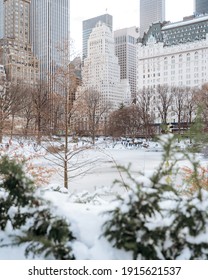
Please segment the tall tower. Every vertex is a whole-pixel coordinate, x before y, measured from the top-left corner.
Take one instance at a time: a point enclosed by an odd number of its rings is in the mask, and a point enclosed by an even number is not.
[[[139,29],[134,26],[135,27],[126,28],[114,31],[115,47],[115,53],[118,58],[118,60],[120,67],[120,78],[123,79],[128,79],[130,84],[131,90],[131,96],[133,101],[136,96],[136,74],[137,58],[136,60],[137,47],[136,43],[139,36],[138,30]]]
[[[40,74],[41,80],[46,80],[47,82],[49,76],[53,74],[57,66],[61,66],[63,59],[63,51],[61,54],[61,50],[69,48],[70,42],[70,0],[31,0],[31,40],[33,52],[37,56],[40,61]]]
[[[4,35],[5,37],[14,39],[24,44],[25,45],[29,44],[29,12],[30,0],[4,0]]]
[[[93,29],[94,28],[95,28],[97,23],[100,22],[104,23],[110,28],[111,32],[113,28],[113,18],[112,16],[108,14],[104,14],[104,15],[99,16],[83,21],[82,41],[82,50],[83,60],[87,57],[88,47],[88,40]]]
[[[100,93],[102,98],[103,102],[110,102],[113,110],[118,109],[119,105],[124,102],[130,98],[130,89],[129,85],[128,80],[120,80],[120,67],[118,63],[118,59],[115,53],[115,48],[113,34],[107,25],[99,21],[96,26],[90,35],[88,42],[88,57],[84,60],[83,75],[83,88],[93,88]]]
[[[195,13],[198,14],[203,14],[207,13],[208,15],[208,0],[195,0]]]
[[[0,39],[3,38],[4,34],[4,10],[3,1],[5,0],[0,0]]]
[[[151,24],[158,21],[163,22],[165,19],[165,0],[140,0],[140,37],[143,37],[144,32],[147,32]]]
[[[23,83],[34,84],[37,80],[39,76],[39,72],[38,61],[34,56],[31,50],[30,39],[30,0],[0,0],[0,64],[4,65],[5,67],[8,80],[13,82],[21,80]]]

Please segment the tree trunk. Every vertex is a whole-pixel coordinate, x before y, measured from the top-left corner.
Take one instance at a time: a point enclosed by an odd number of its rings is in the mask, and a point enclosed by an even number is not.
[[[68,188],[68,126],[66,122],[65,129],[65,141],[64,156],[64,186],[67,190]]]
[[[0,123],[0,143],[2,143],[3,139],[3,121],[1,118]]]
[[[92,135],[92,143],[94,146],[95,142],[95,130],[93,128]]]
[[[0,123],[0,143],[2,143],[3,139],[3,129]]]
[[[68,188],[68,164],[66,156],[66,155],[65,153],[64,167],[64,186],[67,190]]]
[[[27,139],[29,125],[30,119],[27,119],[26,122],[24,130],[24,135]]]
[[[68,95],[66,90],[65,95],[65,139],[64,156],[64,186],[67,190],[68,188]]]
[[[39,114],[37,122],[37,131],[38,129],[37,134],[37,144],[40,145],[41,143],[41,118]]]
[[[13,137],[14,123],[14,114],[12,114],[12,120],[11,125],[10,138],[11,140]]]

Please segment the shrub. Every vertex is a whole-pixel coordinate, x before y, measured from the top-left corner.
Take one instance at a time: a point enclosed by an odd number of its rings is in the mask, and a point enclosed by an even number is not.
[[[204,191],[199,191],[195,196],[191,197],[179,196],[176,190],[174,182],[179,170],[177,164],[179,160],[187,158],[192,164],[195,180],[198,184],[197,164],[185,150],[181,154],[176,145],[174,137],[163,137],[161,141],[164,149],[163,157],[160,166],[149,179],[141,175],[137,178],[132,177],[129,169],[126,170],[129,179],[132,184],[124,186],[131,189],[125,196],[119,198],[119,202],[116,208],[109,212],[110,218],[103,226],[103,235],[110,241],[114,247],[128,251],[132,251],[132,259],[158,260],[165,259],[208,259],[208,194]],[[123,185],[125,183],[119,182]]]
[[[19,236],[15,236],[15,243],[18,245],[25,243],[28,244],[25,250],[25,255],[28,257],[31,253],[33,256],[39,255],[43,255],[44,258],[50,258],[52,257],[57,260],[70,260],[74,259],[74,255],[72,254],[72,250],[69,243],[75,239],[72,233],[69,228],[69,226],[66,221],[60,218],[55,217],[50,213],[49,209],[45,209],[40,211],[36,211],[33,218],[34,220],[31,226]]]
[[[31,180],[26,177],[22,169],[22,166],[7,158],[8,157],[3,157],[0,163],[0,174],[3,180],[0,186],[0,229],[4,230],[6,226],[8,221],[10,221],[14,230],[24,225],[27,219],[32,216],[32,213],[21,211],[23,208],[28,207],[33,208],[37,203],[36,199],[33,195],[34,188]]]
[[[40,151],[36,150],[31,153],[29,154],[31,155],[27,155],[27,147],[25,153],[24,153],[22,148],[21,147],[21,143],[20,141],[20,145],[11,144],[9,148],[4,147],[1,151],[1,157],[3,158],[7,157],[14,160],[14,161],[18,166],[18,164],[23,167],[23,170],[27,175],[33,182],[34,186],[38,187],[41,186],[48,184],[49,181],[52,175],[55,171],[55,169],[45,167],[44,165],[38,166],[32,161],[37,160],[41,160],[41,155]],[[43,152],[42,155],[43,157]]]
[[[185,197],[179,200],[175,208],[167,210],[167,215],[172,217],[172,221],[170,226],[166,228],[166,235],[165,242],[163,246],[164,256],[165,254],[166,259],[201,259],[208,260],[208,192],[202,190],[190,197]]]
[[[39,255],[45,258],[60,259],[74,259],[71,247],[71,242],[75,239],[70,229],[70,225],[62,218],[56,217],[50,212],[54,209],[48,202],[40,198],[35,194],[33,182],[26,177],[22,169],[22,166],[4,156],[0,163],[0,172],[2,181],[0,185],[0,230],[5,231],[8,224],[10,224],[14,233],[11,237],[11,244],[7,244],[7,246],[18,246],[24,243],[26,244],[25,254],[27,258],[31,254],[34,256]],[[18,228],[18,235],[14,232]],[[0,245],[5,247],[5,244]]]

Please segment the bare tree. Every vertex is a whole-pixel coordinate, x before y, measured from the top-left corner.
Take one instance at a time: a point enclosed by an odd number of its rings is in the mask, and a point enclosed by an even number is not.
[[[164,85],[158,85],[156,89],[157,97],[158,97],[157,104],[158,105],[156,105],[160,115],[162,122],[162,124],[167,125],[168,121],[167,122],[169,110],[172,104],[173,100],[173,96],[168,86]]]
[[[53,164],[53,168],[56,169],[58,174],[63,178],[64,182],[64,188],[68,189],[72,180],[80,176],[86,175],[89,170],[91,170],[98,159],[94,157],[92,158],[88,152],[92,148],[90,144],[85,145],[79,144],[74,142],[73,139],[68,137],[67,146],[67,150],[65,149],[66,143],[62,137],[58,138],[57,137],[53,139],[49,139],[45,142],[43,146],[47,153],[45,157]]]
[[[20,115],[23,119],[23,128],[22,126],[23,132],[23,134],[26,138],[28,135],[28,133],[30,125],[33,125],[33,131],[34,129],[34,125],[33,121],[35,120],[34,106],[33,105],[32,91],[30,87],[28,87],[24,95],[23,106],[21,110]]]
[[[13,133],[13,126],[15,114],[21,110],[22,106],[23,97],[23,93],[25,89],[22,82],[20,81],[19,80],[17,84],[9,83],[4,79],[4,81],[1,81],[0,90],[0,143],[2,143],[3,135],[3,130],[5,127],[5,121],[9,119],[12,115],[11,132],[11,137]]]
[[[138,109],[137,105],[133,104],[131,106],[127,106],[127,107],[124,106],[115,111],[110,114],[108,124],[108,130],[109,134],[115,137],[122,137],[120,136],[127,137],[131,137],[134,139],[139,133],[140,128],[141,129],[142,125],[142,121],[139,109]]]
[[[207,83],[203,85],[202,85],[201,89],[197,90],[197,95],[195,91],[195,101],[200,109],[201,109],[203,118],[206,125],[208,128],[208,83]]]
[[[57,51],[59,55],[60,60],[60,64],[54,67],[55,71],[50,77],[50,81],[52,81],[52,86],[49,93],[50,99],[50,115],[51,121],[50,119],[51,127],[53,124],[53,132],[58,129],[56,117],[60,117],[59,124],[63,130],[64,137],[64,141],[62,153],[59,158],[62,162],[63,171],[64,175],[64,187],[68,189],[69,179],[69,169],[70,161],[73,157],[70,151],[69,146],[69,142],[70,126],[73,104],[75,97],[75,95],[79,81],[75,73],[75,68],[70,62],[70,51],[71,47],[69,42],[65,42],[65,44],[61,47],[57,46]]]
[[[53,134],[57,134],[58,135],[63,132],[65,126],[64,121],[64,97],[62,94],[55,92],[53,94],[53,104],[54,102],[53,109],[53,128],[52,130]]]
[[[15,116],[19,116],[21,111],[25,109],[26,103],[24,102],[27,91],[27,86],[19,81],[17,82],[19,83],[11,83],[9,87],[8,88],[8,93],[12,100],[11,107],[11,130],[10,134],[11,140],[13,136],[14,124]]]
[[[59,68],[57,73],[56,76],[56,81],[59,86],[61,90],[61,94],[63,94],[64,102],[64,134],[65,138],[64,153],[64,184],[65,188],[68,188],[68,169],[69,161],[71,157],[68,151],[68,146],[69,138],[68,138],[70,131],[70,126],[72,110],[73,105],[74,97],[77,87],[77,82],[73,67],[70,65],[67,66],[63,66]]]
[[[192,123],[193,119],[196,114],[197,106],[197,97],[198,89],[194,88],[186,87],[185,90],[185,107],[187,127],[189,127]]]
[[[31,95],[32,93],[32,99],[34,115],[36,128],[37,134],[37,143],[40,144],[41,142],[42,135],[45,130],[46,133],[48,123],[49,111],[48,96],[47,85],[42,81],[40,81],[32,90]]]
[[[104,130],[105,121],[110,111],[111,107],[111,106],[110,102],[104,100],[101,95],[98,91],[92,88],[85,90],[78,98],[76,102],[76,107],[75,116],[76,122],[81,123],[79,122],[85,121],[86,123],[86,133],[89,133],[90,136],[93,144],[95,143],[95,139],[96,133],[99,133],[99,130],[102,131]]]
[[[128,120],[127,111],[128,111],[126,107],[123,106],[117,110],[110,113],[108,120],[108,134],[114,137],[123,137],[127,136],[127,122],[128,124],[127,118]]]
[[[10,104],[9,100],[7,99],[6,88],[6,83],[1,85],[0,86],[0,143],[2,143],[3,137],[3,135],[4,123],[7,117],[7,115],[8,117],[10,113],[9,111],[9,107],[5,104]]]
[[[171,90],[173,98],[173,112],[177,115],[177,119],[178,129],[179,134],[181,134],[181,125],[184,119],[186,111],[186,88],[182,87],[175,87],[177,86],[173,87],[172,86]]]
[[[153,113],[152,115],[150,100],[151,102],[151,92],[149,88],[144,88],[144,89],[138,92],[136,101],[138,109],[140,113],[140,117],[142,121],[142,125],[144,133],[146,140],[153,134]]]

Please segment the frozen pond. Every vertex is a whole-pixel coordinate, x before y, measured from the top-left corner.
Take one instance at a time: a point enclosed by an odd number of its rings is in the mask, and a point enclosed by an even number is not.
[[[144,149],[107,149],[102,152],[94,151],[90,151],[90,157],[100,157],[100,161],[99,159],[94,166],[85,176],[81,177],[74,178],[69,184],[69,191],[78,193],[84,191],[94,192],[97,189],[112,188],[112,192],[118,193],[122,193],[126,190],[117,184],[113,186],[113,182],[116,180],[128,182],[127,176],[125,172],[120,172],[117,167],[120,166],[128,167],[129,164],[131,164],[130,171],[131,169],[131,175],[137,177],[142,173],[148,177],[158,168],[162,158],[162,151],[155,152]],[[178,163],[180,167],[190,166],[187,161],[182,161]],[[182,176],[178,175],[174,182],[178,185],[180,185]],[[56,179],[51,181],[52,185],[57,185],[59,181],[56,176]],[[207,165],[207,160],[204,160],[199,163]]]
[[[73,180],[70,185],[70,191],[78,191],[85,190],[92,191],[96,188],[107,187],[111,187],[114,181],[123,179],[126,180],[126,175],[124,172],[120,172],[116,166],[123,166],[127,167],[131,163],[131,168],[132,174],[136,175],[140,172],[144,173],[155,170],[158,166],[160,162],[162,153],[160,152],[148,152],[145,150],[115,150],[111,149],[109,150],[105,150],[105,154],[102,154],[102,159],[98,161],[91,171],[83,177],[80,177]],[[95,153],[99,156],[95,151],[91,154]],[[118,188],[115,189],[118,190]]]

